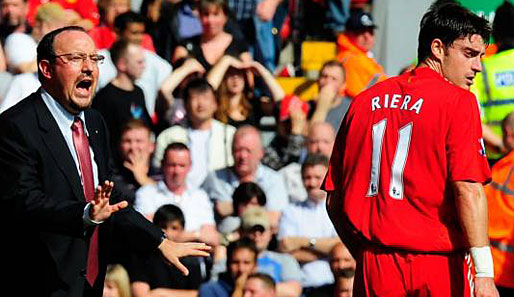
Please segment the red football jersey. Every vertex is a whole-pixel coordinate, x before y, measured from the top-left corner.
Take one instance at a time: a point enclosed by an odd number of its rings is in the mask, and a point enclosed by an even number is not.
[[[451,181],[471,181],[484,183],[490,180],[490,172],[483,145],[481,126],[477,101],[473,94],[448,82],[440,75],[426,66],[384,81],[363,92],[354,99],[338,133],[329,168],[323,187],[326,191],[338,191],[343,199],[343,212],[358,231],[370,240],[386,246],[420,252],[445,252],[468,248],[459,222]]]

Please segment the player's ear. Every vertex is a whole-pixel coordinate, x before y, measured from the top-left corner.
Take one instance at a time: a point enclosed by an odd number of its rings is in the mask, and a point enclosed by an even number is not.
[[[438,60],[442,60],[442,59],[445,54],[445,48],[444,43],[439,39],[437,38],[433,40],[431,44],[431,52]]]
[[[52,66],[48,60],[41,60],[38,65],[38,67],[41,73],[46,79],[50,79],[52,76]]]

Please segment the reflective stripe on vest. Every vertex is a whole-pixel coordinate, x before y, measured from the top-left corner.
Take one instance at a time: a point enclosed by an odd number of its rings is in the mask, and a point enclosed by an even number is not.
[[[514,253],[514,245],[510,245],[500,241],[494,240],[491,239],[490,242],[491,246],[503,252]]]

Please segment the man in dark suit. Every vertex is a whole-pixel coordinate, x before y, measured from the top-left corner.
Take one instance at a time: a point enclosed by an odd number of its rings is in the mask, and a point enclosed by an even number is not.
[[[158,248],[167,260],[187,274],[187,269],[180,263],[179,258],[187,255],[205,256],[209,248],[203,244],[191,243],[179,244],[164,238],[162,232],[139,215],[113,190],[113,184],[110,180],[108,139],[106,126],[100,115],[89,107],[98,80],[98,65],[103,58],[97,54],[93,40],[80,27],[65,27],[45,35],[38,45],[38,76],[43,87],[0,116],[0,230],[2,253],[1,268],[4,272],[0,282],[3,292],[14,292],[21,296],[101,296],[106,266],[109,260],[109,247],[113,231],[129,238],[132,249],[143,252],[150,252]]]

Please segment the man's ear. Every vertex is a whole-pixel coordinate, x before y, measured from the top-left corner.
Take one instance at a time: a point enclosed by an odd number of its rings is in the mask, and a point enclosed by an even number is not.
[[[445,54],[445,52],[446,48],[444,44],[441,40],[436,38],[436,39],[433,40],[431,44],[431,52],[438,60],[442,60]]]
[[[120,57],[116,63],[115,67],[121,72],[126,72],[127,66],[127,62],[125,57]]]
[[[50,79],[52,76],[53,75],[52,66],[48,60],[41,60],[38,65],[38,67],[43,76],[47,79]]]

